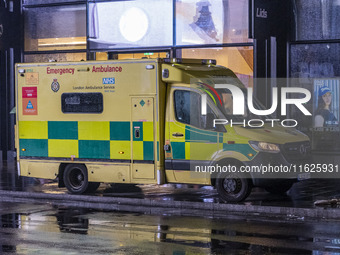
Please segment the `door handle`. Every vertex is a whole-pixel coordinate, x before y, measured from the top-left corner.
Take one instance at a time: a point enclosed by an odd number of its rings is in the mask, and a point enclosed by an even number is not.
[[[140,138],[140,127],[134,127],[134,134],[135,138]]]
[[[177,137],[182,137],[185,136],[181,133],[173,133],[172,136]]]
[[[170,144],[166,144],[165,146],[164,144],[164,151],[169,152],[171,151],[171,147]]]

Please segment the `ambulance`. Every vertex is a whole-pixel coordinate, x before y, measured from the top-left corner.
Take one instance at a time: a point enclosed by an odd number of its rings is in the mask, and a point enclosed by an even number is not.
[[[215,60],[183,59],[142,59],[136,60],[84,61],[80,62],[28,63],[16,64],[16,124],[15,128],[18,169],[20,176],[58,180],[59,187],[66,187],[70,193],[79,194],[96,191],[101,183],[156,184],[176,183],[187,184],[210,185],[215,187],[222,201],[241,201],[247,198],[254,186],[264,187],[268,192],[281,193],[286,192],[299,177],[296,173],[286,173],[282,178],[273,172],[264,177],[263,172],[255,170],[263,166],[286,166],[307,158],[310,150],[310,142],[307,136],[291,127],[284,127],[279,123],[266,123],[262,126],[253,127],[241,125],[251,116],[248,111],[242,116],[238,116],[233,125],[227,121],[233,117],[227,110],[233,97],[228,89],[215,88],[217,83],[231,84],[244,91],[245,87],[231,70],[217,65]],[[216,120],[225,120],[225,124],[216,125]]]

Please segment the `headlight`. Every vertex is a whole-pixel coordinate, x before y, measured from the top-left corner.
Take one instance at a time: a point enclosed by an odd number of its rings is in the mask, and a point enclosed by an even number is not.
[[[249,143],[255,150],[267,152],[272,153],[276,153],[280,152],[279,146],[276,144],[269,143],[265,142],[249,141]]]

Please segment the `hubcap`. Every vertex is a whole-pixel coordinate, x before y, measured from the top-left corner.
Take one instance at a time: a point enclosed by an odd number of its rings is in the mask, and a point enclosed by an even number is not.
[[[232,193],[236,194],[236,193],[240,192],[240,191],[242,187],[242,183],[240,179],[236,178],[225,178],[223,182],[223,187],[227,193]]]
[[[77,176],[77,180],[80,182],[83,181],[83,175],[82,174],[78,174]]]
[[[74,189],[78,189],[81,188],[84,182],[84,175],[80,169],[76,168],[72,170],[70,174],[69,179],[71,185]]]

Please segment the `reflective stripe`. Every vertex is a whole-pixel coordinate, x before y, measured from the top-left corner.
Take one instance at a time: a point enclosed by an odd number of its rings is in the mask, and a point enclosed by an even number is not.
[[[19,148],[21,157],[40,157],[63,158],[77,158],[130,160],[131,158],[135,160],[151,161],[155,161],[154,134],[154,122],[133,122],[133,126],[140,126],[140,137],[131,142],[131,125],[130,121],[110,122],[78,121],[21,121],[18,123],[19,139]],[[131,155],[131,145],[133,145],[133,155]],[[159,148],[158,142],[156,147]]]

